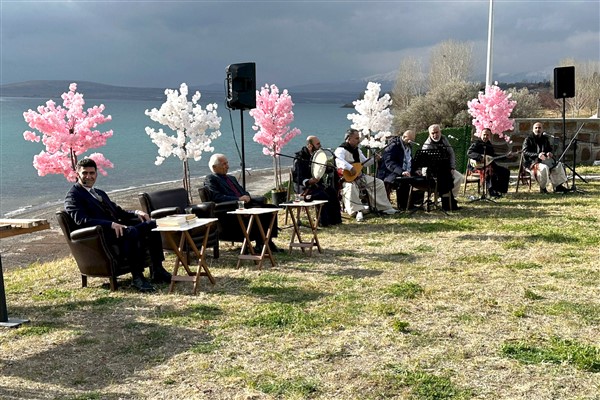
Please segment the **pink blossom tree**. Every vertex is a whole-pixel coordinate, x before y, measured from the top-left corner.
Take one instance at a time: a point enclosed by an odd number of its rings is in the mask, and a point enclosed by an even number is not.
[[[509,98],[513,95],[500,89],[495,81],[495,84],[486,87],[485,93],[480,92],[477,98],[472,100],[467,103],[469,113],[473,118],[472,122],[476,129],[475,136],[480,137],[482,130],[486,128],[490,129],[492,133],[503,139],[507,142],[510,142],[510,136],[504,133],[514,129],[513,120],[509,118],[517,102]]]
[[[57,105],[51,100],[47,101],[45,106],[38,106],[37,111],[29,110],[23,114],[25,120],[31,128],[40,132],[41,136],[33,131],[25,131],[23,135],[25,140],[36,142],[42,141],[46,148],[33,158],[33,166],[37,169],[39,177],[49,174],[63,174],[68,181],[76,181],[76,166],[79,156],[92,148],[104,146],[113,133],[112,130],[101,132],[95,129],[98,125],[111,120],[111,116],[105,116],[101,113],[105,110],[105,105],[95,106],[84,111],[83,107],[85,103],[82,94],[76,92],[77,88],[76,82],[69,85],[69,92],[62,93],[63,106]],[[112,168],[113,164],[100,153],[94,153],[87,156],[95,161],[101,174],[106,175],[105,168]]]
[[[260,91],[257,91],[256,108],[250,111],[250,116],[254,117],[255,125],[252,127],[256,132],[253,138],[254,141],[264,146],[263,153],[273,157],[273,164],[275,189],[280,189],[282,186],[281,169],[280,160],[278,155],[283,147],[294,137],[302,132],[297,128],[290,129],[289,125],[294,119],[292,108],[294,104],[286,89],[280,94],[277,86],[265,84]]]

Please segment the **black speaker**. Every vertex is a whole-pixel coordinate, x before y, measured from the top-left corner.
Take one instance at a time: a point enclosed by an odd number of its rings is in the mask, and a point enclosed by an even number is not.
[[[231,109],[238,110],[253,109],[256,107],[256,88],[255,63],[251,62],[251,63],[230,64],[226,69],[227,85],[227,106]]]
[[[554,99],[567,98],[571,98],[575,97],[575,66],[568,66],[566,67],[560,67],[554,68]]]

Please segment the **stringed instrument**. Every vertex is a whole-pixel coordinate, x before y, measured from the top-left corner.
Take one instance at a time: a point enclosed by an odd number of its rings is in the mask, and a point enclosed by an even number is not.
[[[359,162],[355,163],[352,163],[353,168],[357,172],[353,175],[350,170],[343,170],[343,176],[342,174],[343,179],[347,182],[352,182],[362,174],[362,170],[364,166],[364,163]],[[366,163],[368,160],[364,162]]]
[[[356,172],[353,174],[348,170],[342,170],[342,177],[345,181],[350,183],[357,179],[362,173],[362,170],[365,164],[378,155],[384,151],[391,143],[388,143],[387,145],[380,149],[376,151],[368,158],[363,162],[350,163]]]
[[[509,152],[505,154],[493,157],[488,155],[485,156],[485,163],[482,161],[478,161],[473,159],[469,159],[469,163],[472,167],[476,169],[480,169],[484,167],[484,165],[487,166],[491,165],[492,162],[498,159],[502,158],[507,157],[513,154],[518,154],[522,152],[524,150],[518,150],[520,151],[513,152]]]

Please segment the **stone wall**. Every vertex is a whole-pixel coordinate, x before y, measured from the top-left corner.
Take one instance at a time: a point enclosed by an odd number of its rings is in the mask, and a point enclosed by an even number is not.
[[[576,138],[577,140],[576,158],[577,164],[590,165],[595,161],[600,159],[600,119],[594,118],[567,118],[565,126],[566,132],[566,145],[568,146],[570,141],[575,133],[581,128]],[[559,157],[563,152],[563,118],[532,119],[528,118],[519,118],[514,121],[514,132],[510,134],[512,143],[508,144],[502,139],[498,139],[496,135],[493,136],[493,142],[497,154],[501,154],[510,150],[515,151],[521,150],[523,141],[532,131],[533,124],[540,121],[544,126],[544,132],[555,137],[555,139],[550,138],[551,142],[554,141],[554,153]],[[563,161],[570,164],[573,158],[573,146],[571,146],[564,157]],[[511,167],[518,167],[519,158],[517,157],[509,161],[503,162],[501,164]]]

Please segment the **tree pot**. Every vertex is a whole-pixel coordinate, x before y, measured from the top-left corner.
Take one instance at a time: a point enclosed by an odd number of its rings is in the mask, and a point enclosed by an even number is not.
[[[287,191],[276,190],[272,190],[271,193],[271,203],[276,206],[278,206],[282,203],[285,203],[287,200]]]

